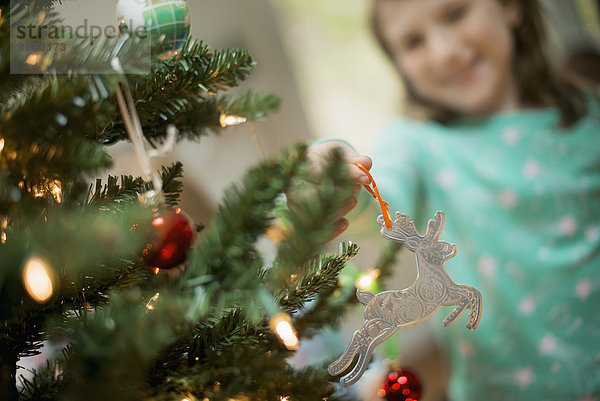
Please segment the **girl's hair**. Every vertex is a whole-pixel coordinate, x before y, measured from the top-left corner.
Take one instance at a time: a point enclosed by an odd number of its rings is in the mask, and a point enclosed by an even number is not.
[[[514,62],[514,67],[521,104],[546,107],[550,106],[557,107],[561,113],[561,126],[569,126],[575,123],[586,114],[587,108],[584,94],[579,88],[568,80],[560,77],[554,72],[543,49],[546,41],[541,9],[537,0],[498,0],[505,4],[511,1],[517,1],[521,11],[521,22],[513,31],[513,37],[515,49]],[[420,97],[415,91],[405,77],[402,77],[406,86],[407,98],[410,104],[420,106],[430,118],[444,124],[449,122],[458,116],[454,113]],[[371,17],[372,29],[379,43],[387,55],[393,60],[393,54],[389,45],[384,39],[377,11],[377,5],[383,0],[374,0]]]

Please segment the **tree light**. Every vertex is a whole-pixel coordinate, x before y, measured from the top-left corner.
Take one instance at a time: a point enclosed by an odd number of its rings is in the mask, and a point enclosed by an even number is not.
[[[23,278],[25,287],[29,295],[37,302],[42,303],[47,301],[53,295],[53,283],[51,275],[51,271],[45,263],[45,262],[37,258],[30,258],[26,263],[23,272]]]
[[[294,329],[292,325],[290,316],[285,313],[279,313],[274,316],[270,321],[270,326],[272,330],[276,333],[284,344],[288,349],[292,350],[296,349],[299,345],[299,341],[297,337]]]
[[[157,293],[151,298],[150,299],[146,305],[146,307],[148,310],[152,310],[155,308],[154,305],[154,304],[158,299],[160,295],[161,294]]]
[[[377,278],[380,274],[380,270],[376,269],[371,269],[359,277],[355,284],[358,289],[363,290],[367,290],[371,289]]]
[[[49,184],[49,188],[52,195],[56,201],[57,203],[61,203],[62,199],[62,185],[60,181],[56,180],[54,180]]]
[[[33,66],[38,64],[41,60],[42,58],[40,54],[38,53],[32,53],[26,58],[25,62],[28,64]]]
[[[248,120],[244,117],[233,115],[221,114],[219,120],[221,127],[226,128],[224,127],[239,125],[244,123]]]
[[[7,240],[7,235],[6,230],[8,227],[8,218],[6,217],[2,217],[4,218],[0,219],[0,243],[5,244]]]

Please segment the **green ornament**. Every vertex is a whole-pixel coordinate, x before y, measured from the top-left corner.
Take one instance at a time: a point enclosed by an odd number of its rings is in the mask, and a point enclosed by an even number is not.
[[[183,48],[189,36],[191,25],[187,0],[117,0],[117,16],[122,23],[128,25],[131,31],[136,31],[144,27],[150,35],[153,45],[160,43],[163,51],[158,57],[162,59],[168,59],[173,57],[178,54]]]

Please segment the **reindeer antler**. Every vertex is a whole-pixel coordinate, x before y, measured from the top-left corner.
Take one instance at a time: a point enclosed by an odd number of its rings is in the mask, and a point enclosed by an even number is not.
[[[414,223],[408,215],[396,212],[396,219],[392,224],[392,229],[387,229],[383,216],[379,216],[377,220],[379,225],[382,227],[379,233],[385,238],[397,242],[404,243],[406,247],[412,251],[415,251],[421,243],[425,240],[426,236],[420,235],[417,230]]]

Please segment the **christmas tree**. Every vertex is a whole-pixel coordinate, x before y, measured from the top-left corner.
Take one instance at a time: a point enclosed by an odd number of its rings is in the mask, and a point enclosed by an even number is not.
[[[341,243],[337,255],[319,253],[334,231],[333,220],[353,191],[341,154],[333,152],[328,163],[317,173],[308,165],[305,145],[299,145],[249,170],[240,184],[230,187],[212,221],[194,224],[177,207],[182,189],[183,165],[176,163],[149,174],[96,179],[112,165],[105,146],[131,139],[137,123],[147,145],[158,150],[175,135],[178,143],[221,132],[228,124],[260,119],[278,107],[277,97],[248,92],[231,95],[224,92],[239,85],[253,69],[253,59],[247,51],[237,49],[216,51],[191,38],[182,13],[168,29],[152,36],[150,58],[133,27],[122,21],[114,38],[90,42],[89,38],[71,38],[60,52],[30,47],[14,32],[18,26],[31,36],[38,27],[46,27],[40,41],[52,50],[52,27],[61,26],[51,0],[0,2],[0,106],[0,316],[0,399],[13,400],[208,400],[250,399],[263,400],[310,400],[331,397],[335,389],[325,365],[296,370],[287,362],[301,339],[311,337],[328,325],[335,325],[348,305],[355,302],[355,286],[340,286],[339,272],[358,249],[355,244]],[[19,378],[19,360],[36,354],[49,342],[62,349],[27,378]],[[256,248],[257,239],[274,230],[280,233],[276,256],[268,261]],[[140,2],[151,8],[172,2],[185,9],[185,1]],[[289,194],[294,206],[288,209],[280,195]],[[389,253],[381,267],[392,264]],[[93,73],[111,67],[113,73]]]

